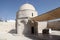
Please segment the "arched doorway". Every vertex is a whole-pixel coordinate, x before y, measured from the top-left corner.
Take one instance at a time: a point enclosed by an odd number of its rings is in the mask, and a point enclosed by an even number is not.
[[[37,35],[38,33],[38,28],[33,26],[31,28],[31,34],[33,34]]]
[[[33,34],[37,35],[38,33],[38,29],[37,24],[38,26],[37,22],[30,20],[29,19],[30,29],[30,33]]]
[[[32,28],[31,26],[31,34],[34,34],[34,30],[35,31],[33,26]]]

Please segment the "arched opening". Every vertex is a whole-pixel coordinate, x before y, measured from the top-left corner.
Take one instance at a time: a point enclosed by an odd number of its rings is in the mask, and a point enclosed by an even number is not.
[[[33,14],[32,12],[32,16],[33,18]]]
[[[34,34],[34,27],[31,27],[31,34]]]

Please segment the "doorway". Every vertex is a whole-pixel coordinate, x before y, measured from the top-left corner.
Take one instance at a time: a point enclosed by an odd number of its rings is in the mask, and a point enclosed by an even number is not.
[[[34,34],[34,27],[31,27],[31,34]]]

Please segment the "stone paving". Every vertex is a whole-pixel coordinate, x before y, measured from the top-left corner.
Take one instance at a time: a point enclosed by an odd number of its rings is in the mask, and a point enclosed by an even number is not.
[[[59,35],[55,35],[45,34],[39,34],[38,37],[39,39],[46,40],[60,40],[60,36]]]
[[[11,33],[0,32],[0,40],[60,40],[60,35],[56,35],[46,34],[39,33],[38,35],[29,34],[31,35],[27,34],[29,35],[20,36],[16,35],[9,34]]]
[[[37,35],[33,35],[27,36],[27,37],[33,40],[60,40],[60,36],[59,35],[55,35],[45,34],[39,34],[36,36]]]

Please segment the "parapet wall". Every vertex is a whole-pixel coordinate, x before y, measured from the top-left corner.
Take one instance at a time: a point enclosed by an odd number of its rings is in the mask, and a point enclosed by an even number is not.
[[[8,32],[13,29],[15,29],[15,22],[0,22],[0,32]]]

